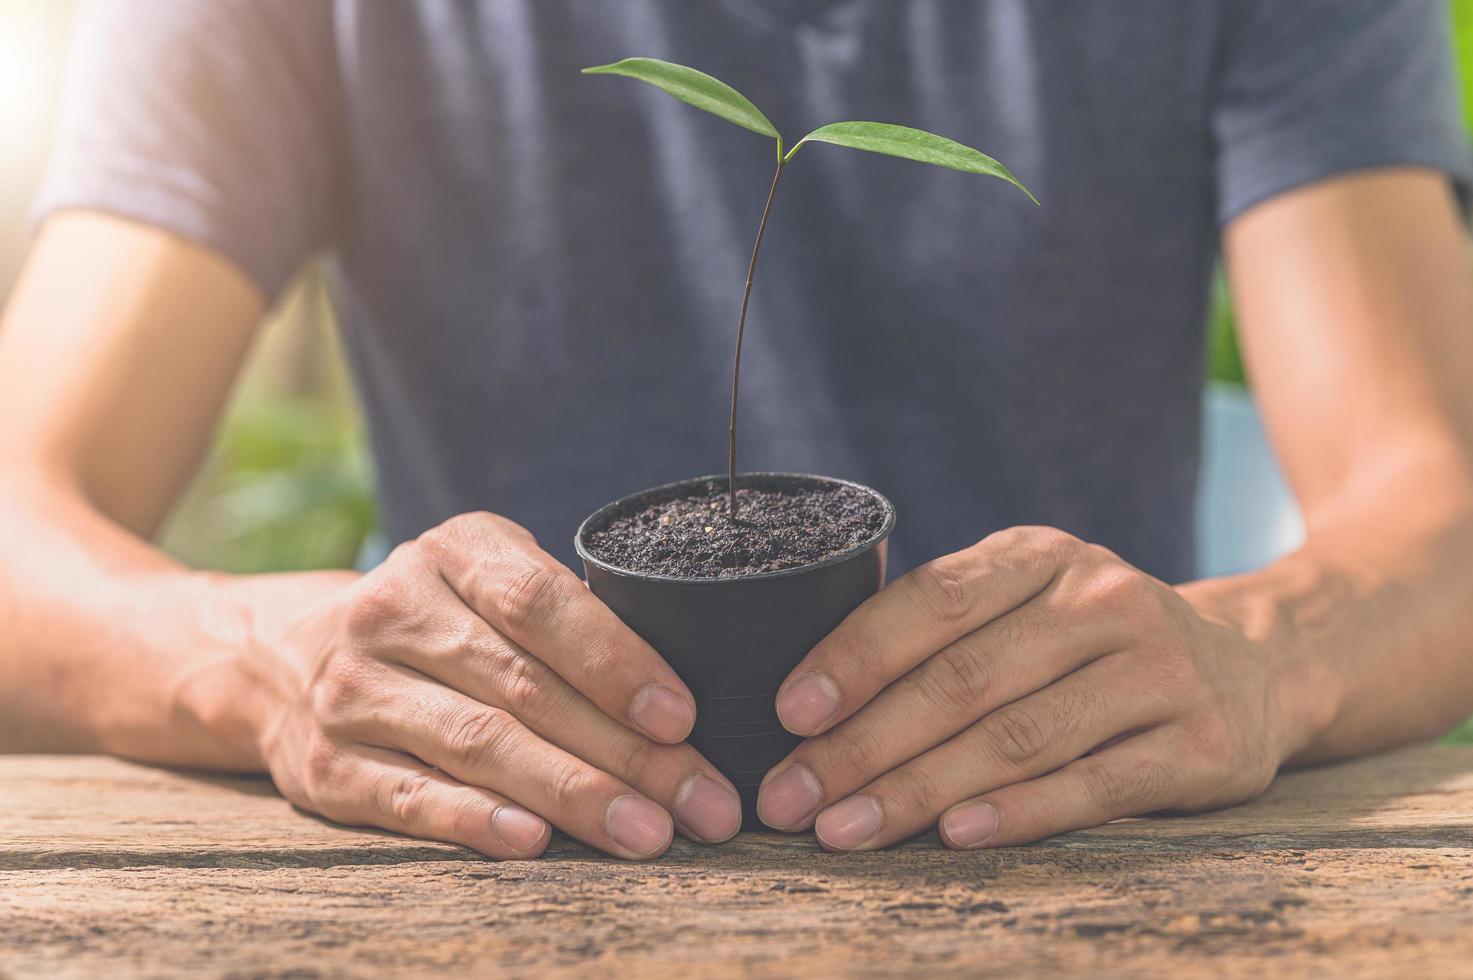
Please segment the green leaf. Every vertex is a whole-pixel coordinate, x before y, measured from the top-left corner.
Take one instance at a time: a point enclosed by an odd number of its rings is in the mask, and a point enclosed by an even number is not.
[[[584,74],[609,74],[638,79],[653,85],[680,100],[759,134],[781,140],[778,131],[759,109],[737,91],[718,79],[691,68],[651,58],[627,58],[612,64],[582,69]]]
[[[784,160],[790,159],[802,145],[808,142],[823,142],[932,164],[967,173],[989,175],[1003,179],[1021,189],[1035,204],[1039,203],[1030,191],[1002,164],[977,150],[954,141],[922,130],[891,124],[860,121],[847,121],[824,126],[810,133],[792,147]]]

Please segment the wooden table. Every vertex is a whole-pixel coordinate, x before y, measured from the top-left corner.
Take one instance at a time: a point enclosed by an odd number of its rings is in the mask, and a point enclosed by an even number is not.
[[[0,976],[159,975],[297,976],[462,973],[547,976],[604,974],[997,975],[1080,973],[1140,976],[1184,975],[1473,976],[1473,747],[1419,747],[1347,765],[1287,775],[1256,803],[1209,815],[1121,822],[1024,848],[954,854],[927,837],[882,854],[829,855],[802,836],[748,835],[714,849],[680,842],[660,861],[640,864],[609,860],[561,840],[539,861],[493,863],[454,847],[331,825],[290,808],[264,780],[179,773],[98,758],[0,757]]]

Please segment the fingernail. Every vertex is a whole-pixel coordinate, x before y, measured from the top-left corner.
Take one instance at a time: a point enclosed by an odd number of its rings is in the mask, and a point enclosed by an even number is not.
[[[941,821],[941,830],[948,841],[959,847],[976,847],[982,845],[995,834],[999,824],[998,812],[989,802],[975,802],[962,805],[944,815]]]
[[[777,829],[790,829],[800,824],[816,811],[822,802],[822,787],[814,775],[802,764],[794,764],[772,779],[760,789],[757,807],[759,816],[765,824]]]
[[[674,816],[683,831],[707,843],[717,843],[729,839],[741,828],[741,804],[736,794],[720,783],[700,774],[695,774],[686,780],[678,795],[674,810]]]
[[[631,717],[635,724],[654,738],[663,742],[672,743],[683,741],[692,729],[694,718],[691,708],[685,700],[669,689],[658,685],[649,685],[637,693],[631,705]]]
[[[492,819],[492,828],[497,837],[514,852],[520,854],[530,850],[541,841],[547,829],[544,820],[532,813],[515,805],[501,805],[494,813]]]
[[[883,824],[883,812],[878,802],[872,796],[858,795],[845,800],[826,809],[818,816],[815,827],[815,833],[824,844],[839,849],[850,849],[858,847],[875,837]]]
[[[780,692],[776,700],[776,710],[784,726],[795,734],[808,734],[816,730],[839,710],[840,700],[839,692],[834,682],[821,672],[811,672],[803,675]]]
[[[664,849],[672,838],[673,830],[670,816],[662,809],[654,804],[638,797],[626,795],[615,799],[609,805],[606,813],[605,830],[614,841],[637,857],[648,857]]]

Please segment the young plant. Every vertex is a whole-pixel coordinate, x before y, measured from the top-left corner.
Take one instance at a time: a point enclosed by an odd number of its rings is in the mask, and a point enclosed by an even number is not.
[[[739,92],[717,79],[692,68],[651,58],[628,58],[612,64],[583,69],[583,73],[619,75],[647,82],[680,100],[758,134],[775,139],[777,163],[757,231],[740,308],[733,371],[729,431],[728,476],[728,518],[737,517],[736,479],[736,423],[744,326],[758,257],[775,194],[784,168],[804,144],[822,142],[936,165],[965,173],[995,176],[1013,184],[1038,205],[1037,199],[1001,163],[972,148],[929,132],[899,125],[851,120],[825,125],[807,134],[784,153],[784,139],[762,112]]]

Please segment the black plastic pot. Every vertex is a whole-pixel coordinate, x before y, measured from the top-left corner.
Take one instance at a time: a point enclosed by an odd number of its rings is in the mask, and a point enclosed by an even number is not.
[[[888,539],[895,523],[895,508],[881,494],[858,483],[804,474],[760,473],[739,476],[739,487],[789,487],[795,485],[848,485],[876,496],[888,514],[879,533],[853,549],[820,562],[792,569],[726,578],[696,579],[637,573],[608,564],[588,552],[585,536],[616,518],[662,500],[682,496],[714,480],[724,484],[725,476],[695,478],[638,492],[600,508],[580,525],[575,540],[591,590],[665,658],[691,689],[697,703],[697,719],[689,741],[733,782],[742,797],[744,829],[760,828],[755,807],[758,787],[764,774],[801,740],[782,728],[775,711],[775,693],[792,668],[851,611],[880,588],[884,581]]]

